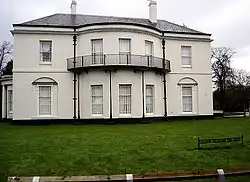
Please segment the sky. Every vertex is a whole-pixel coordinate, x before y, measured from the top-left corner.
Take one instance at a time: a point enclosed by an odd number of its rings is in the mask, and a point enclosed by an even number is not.
[[[213,41],[211,46],[216,47],[224,46],[233,48],[237,52],[234,57],[232,67],[239,69],[244,69],[250,72],[250,0],[157,0],[158,6],[158,19],[162,19],[182,25],[184,24],[188,27],[194,29],[207,33],[211,33]],[[71,0],[1,0],[0,11],[0,42],[5,40],[13,41],[13,38],[10,32],[13,23],[20,23],[45,16],[57,13],[70,13],[70,8]],[[77,7],[77,13],[80,14],[104,15],[130,17],[148,18],[148,6],[149,2],[146,0],[76,0],[78,4]]]

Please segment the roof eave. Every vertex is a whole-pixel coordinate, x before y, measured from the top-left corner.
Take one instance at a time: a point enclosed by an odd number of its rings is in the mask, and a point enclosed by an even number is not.
[[[70,26],[56,25],[38,25],[24,24],[13,24],[13,27],[42,27],[57,28],[72,28],[73,29],[78,27],[76,26]]]
[[[146,25],[133,23],[117,22],[106,22],[104,23],[95,23],[83,25],[66,26],[62,25],[40,25],[22,24],[13,24],[13,27],[41,27],[58,28],[70,28],[74,29],[86,27],[90,26],[101,25],[112,25],[116,24],[123,25],[131,25],[138,26],[151,29],[156,31],[160,33],[172,33],[176,34],[197,35],[211,36],[212,34],[205,33],[199,32],[185,32],[167,31],[163,31],[155,27],[150,26]]]
[[[164,33],[168,33],[181,34],[197,35],[211,36],[212,34],[205,33],[199,32],[182,32],[168,31],[161,31]]]
[[[104,23],[95,23],[83,25],[68,26],[60,25],[39,25],[23,24],[13,24],[13,27],[41,27],[58,28],[69,28],[76,29],[90,26],[101,25],[131,25],[138,26],[151,29],[161,33],[163,32],[159,29],[155,27],[145,25],[141,24],[133,23],[117,22],[106,22]]]

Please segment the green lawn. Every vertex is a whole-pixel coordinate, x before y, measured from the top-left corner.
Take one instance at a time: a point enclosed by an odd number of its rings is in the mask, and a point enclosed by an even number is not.
[[[250,168],[250,119],[226,119],[182,121],[177,122],[135,125],[118,125],[96,126],[34,126],[14,126],[6,124],[0,124],[0,170],[1,176],[14,175],[23,176],[46,175],[89,175],[100,174],[147,173],[177,171],[204,170],[214,170],[218,168],[230,169],[233,168]],[[229,146],[227,147],[217,148],[202,150],[197,150],[197,137],[228,137],[239,136],[244,134],[245,146],[236,143],[226,144],[220,144],[215,146]]]

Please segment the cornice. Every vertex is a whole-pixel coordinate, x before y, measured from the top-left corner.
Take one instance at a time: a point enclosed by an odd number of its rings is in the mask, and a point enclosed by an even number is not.
[[[80,31],[76,31],[76,32],[78,35],[79,36],[83,34],[93,33],[110,32],[126,32],[135,33],[157,37],[157,38],[162,39],[162,35],[156,33],[150,32],[152,31],[143,30],[132,28],[94,28],[92,29],[84,30]],[[40,34],[65,35],[73,35],[74,33],[74,31],[57,31],[39,30],[11,30],[12,34]],[[209,38],[200,38],[190,37],[172,36],[167,36],[167,34],[166,32],[164,38],[167,40],[189,41],[196,41],[207,42],[211,42],[214,41]]]

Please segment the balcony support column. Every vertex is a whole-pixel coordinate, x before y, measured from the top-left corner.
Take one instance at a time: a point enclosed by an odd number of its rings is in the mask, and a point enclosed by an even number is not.
[[[112,103],[112,72],[113,71],[109,70],[110,81],[109,82],[110,90],[109,88],[110,94],[109,93],[110,99],[110,109],[109,107],[110,111],[110,119],[112,119],[112,113],[113,115],[112,110],[113,110]]]
[[[76,81],[77,83],[76,76],[76,72],[74,71],[73,85],[73,113],[74,111],[73,115],[73,119],[74,119],[78,118],[76,116],[76,104],[77,106],[76,99],[77,101],[76,94]],[[77,37],[76,30],[74,29],[73,41],[74,51],[74,59],[73,61],[74,69],[75,71],[76,65],[76,53]]]
[[[142,100],[143,108],[142,106],[143,115],[142,117],[144,120],[145,116],[145,80],[144,75],[145,77],[144,72],[143,70],[142,73]]]
[[[164,88],[164,99],[163,97],[164,101],[164,117],[167,117],[167,102],[166,91],[167,93],[166,84],[166,63],[165,58],[166,60],[165,49],[165,43],[164,32],[162,35],[162,44],[163,58],[162,62],[163,70],[163,82],[164,86],[163,84]]]

